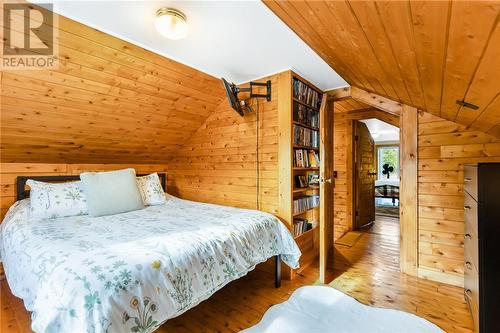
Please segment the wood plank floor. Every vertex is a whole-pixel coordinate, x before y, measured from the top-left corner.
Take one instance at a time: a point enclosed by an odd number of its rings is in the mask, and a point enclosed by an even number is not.
[[[404,275],[399,272],[398,254],[399,248],[399,227],[397,219],[380,218],[371,229],[364,232],[355,245],[351,248],[339,245],[335,247],[335,266],[329,270],[329,275],[333,281],[331,285],[364,303],[382,307],[399,309],[413,313],[432,321],[448,332],[471,332],[472,322],[462,295],[462,289]],[[273,288],[273,276],[266,272],[257,270],[223,288],[209,299],[182,315],[169,321],[160,328],[157,332],[237,332],[258,322],[266,310],[272,305],[286,300],[293,291],[300,286],[315,283],[319,268],[315,265],[304,270],[301,276],[292,281],[284,281],[280,289]],[[21,301],[12,295],[4,279],[0,282],[1,292],[1,332],[30,332],[30,314],[25,310]]]

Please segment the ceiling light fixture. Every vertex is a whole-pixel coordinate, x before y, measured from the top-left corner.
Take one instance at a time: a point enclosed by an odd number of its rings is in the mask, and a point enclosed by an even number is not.
[[[187,36],[189,29],[186,16],[181,12],[175,9],[171,8],[162,7],[156,11],[156,18],[154,23],[157,30],[160,34],[169,39],[176,40],[182,39]]]

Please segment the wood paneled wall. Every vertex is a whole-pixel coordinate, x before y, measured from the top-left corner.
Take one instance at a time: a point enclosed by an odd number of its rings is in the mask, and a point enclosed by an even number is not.
[[[157,163],[166,161],[185,143],[213,112],[225,97],[220,80],[184,65],[59,15],[59,68],[55,70],[21,70],[1,72],[1,144],[0,151],[3,162],[84,163]]]
[[[127,168],[135,168],[137,173],[143,173],[164,172],[168,171],[166,165],[146,164],[71,164],[25,163],[0,163],[0,188],[1,214],[0,218],[3,219],[8,209],[16,200],[16,176],[32,176],[55,175],[78,175],[83,172],[88,171],[105,171],[122,169]],[[167,191],[169,190],[167,186]]]
[[[353,165],[352,160],[352,140],[347,135],[347,133],[352,133],[352,125],[350,119],[344,114],[336,112],[334,120],[334,169],[337,173],[337,178],[335,179],[334,196],[334,240],[336,240],[348,231],[352,229],[352,184],[353,175],[352,170]]]
[[[259,81],[272,80],[272,102],[267,102],[259,98],[258,106],[254,99],[252,106],[255,112],[244,117],[237,114],[228,104],[225,99],[216,110],[205,122],[169,163],[169,183],[172,194],[193,200],[247,208],[255,208],[276,214],[278,210],[278,98],[277,75]],[[257,139],[259,143],[259,152],[258,159],[260,190],[257,194]],[[259,113],[259,121],[257,125],[256,111]],[[257,137],[257,126],[259,126],[259,136]],[[257,195],[260,199],[257,207]]]
[[[489,162],[500,162],[500,140],[483,132],[467,129],[463,126],[426,113],[420,112],[418,119],[419,124],[418,147],[418,189],[419,217],[418,221],[419,235],[419,275],[440,280],[463,283],[464,259],[463,247],[464,225],[463,208],[464,204],[463,193],[463,166],[468,163]]]

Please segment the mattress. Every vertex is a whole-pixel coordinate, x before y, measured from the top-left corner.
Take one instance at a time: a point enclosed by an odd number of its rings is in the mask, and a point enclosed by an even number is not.
[[[102,217],[77,216],[36,221],[29,219],[29,198],[13,204],[1,226],[0,250],[8,283],[14,295],[23,299],[26,308],[32,312],[32,329],[37,332],[152,332],[166,320],[179,315],[207,298],[228,283],[246,274],[258,264],[278,254],[289,267],[297,268],[301,253],[289,231],[275,216],[264,212],[193,202],[169,196],[165,204],[127,213]]]

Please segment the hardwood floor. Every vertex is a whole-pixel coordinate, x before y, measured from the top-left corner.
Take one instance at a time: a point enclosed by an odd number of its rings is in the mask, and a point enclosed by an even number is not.
[[[361,302],[379,307],[398,309],[418,315],[436,324],[448,332],[472,332],[472,320],[463,296],[463,289],[461,288],[417,278],[400,273],[399,268],[399,219],[377,215],[375,223],[368,230],[364,230],[362,235],[353,247],[339,246],[335,247],[333,276],[330,285],[346,293]]]
[[[335,245],[335,266],[327,272],[333,281],[329,284],[364,303],[382,307],[398,309],[413,313],[429,320],[448,332],[471,332],[472,322],[460,288],[415,278],[400,273],[398,260],[399,242],[399,229],[397,219],[379,218],[370,230],[366,230],[353,247]],[[318,275],[318,266],[314,265],[306,269],[294,281],[283,281],[281,289],[275,289],[273,285],[273,276],[269,273],[257,270],[223,288],[209,299],[182,315],[169,321],[160,328],[157,332],[236,332],[257,323],[265,312],[271,305],[285,301],[294,290],[300,286],[315,283]],[[12,295],[5,280],[0,282],[1,292],[1,332],[30,332],[30,314],[24,308],[21,300]]]

